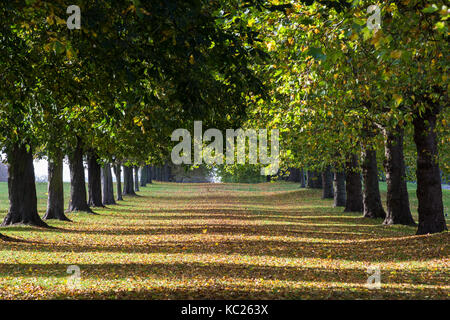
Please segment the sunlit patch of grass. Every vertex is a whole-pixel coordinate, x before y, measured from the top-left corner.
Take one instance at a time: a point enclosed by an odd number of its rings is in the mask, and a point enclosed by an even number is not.
[[[0,242],[0,299],[50,299],[54,298],[117,299],[125,298],[138,299],[259,299],[351,299],[355,298],[370,299],[448,299],[450,294],[449,275],[450,269],[448,233],[425,236],[415,236],[415,227],[381,225],[381,220],[366,219],[355,213],[342,213],[342,208],[331,208],[331,200],[320,200],[320,190],[298,189],[298,185],[289,183],[266,183],[255,185],[233,184],[191,184],[156,183],[142,189],[139,197],[126,198],[118,205],[95,210],[99,215],[79,213],[69,215],[74,222],[49,222],[58,229],[50,230],[20,226],[1,228],[0,232],[24,242]],[[366,284],[368,276],[367,268],[372,265],[379,266],[381,273],[381,289],[369,289]],[[71,290],[67,283],[69,276],[66,271],[69,265],[78,265],[81,271],[80,289]],[[45,185],[38,185],[41,214],[45,209]],[[4,195],[0,195],[0,210],[4,211],[7,205]]]

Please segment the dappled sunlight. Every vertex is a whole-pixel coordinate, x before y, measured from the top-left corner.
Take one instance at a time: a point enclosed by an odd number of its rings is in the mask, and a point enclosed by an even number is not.
[[[123,204],[95,210],[100,215],[70,214],[73,223],[51,223],[58,228],[49,230],[20,226],[2,228],[2,233],[25,242],[0,242],[0,298],[60,298],[65,296],[80,298],[169,298],[173,299],[208,298],[238,299],[275,298],[447,298],[450,293],[449,279],[450,265],[447,233],[415,237],[415,227],[382,226],[381,221],[362,218],[359,214],[345,213],[331,207],[328,200],[321,200],[315,190],[292,190],[293,184],[269,184],[253,185],[248,192],[243,185],[216,185],[158,183],[142,189],[141,197],[127,198]],[[67,290],[67,270],[68,265],[78,265],[81,271],[82,289],[73,291]],[[372,290],[367,289],[367,268],[373,264],[381,269],[382,289]]]

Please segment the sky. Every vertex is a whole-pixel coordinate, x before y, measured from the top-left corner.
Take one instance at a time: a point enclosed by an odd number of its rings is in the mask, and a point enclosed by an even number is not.
[[[35,160],[34,163],[35,175],[37,180],[40,180],[37,178],[42,177],[47,177],[48,175],[48,162],[45,160]],[[69,167],[66,162],[65,164],[64,162],[63,173],[63,180],[66,182],[70,182],[70,174]]]

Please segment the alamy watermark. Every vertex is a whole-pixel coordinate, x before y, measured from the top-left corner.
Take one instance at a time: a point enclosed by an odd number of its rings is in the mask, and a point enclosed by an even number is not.
[[[75,5],[71,5],[67,8],[66,12],[67,14],[71,14],[68,18],[66,22],[68,29],[72,30],[75,29],[81,29],[81,11],[79,6]]]
[[[258,132],[254,129],[227,129],[225,134],[226,154],[226,164],[234,164],[235,160],[235,151],[237,154],[237,164],[246,164],[246,142],[248,138],[248,159],[250,164],[261,164],[268,166],[261,168],[261,175],[274,175],[278,172],[279,166],[279,129],[272,129],[270,133],[270,157],[268,154],[268,142],[267,129],[259,129]],[[224,156],[223,152],[224,142],[224,136],[220,130],[212,128],[206,130],[203,134],[201,121],[194,121],[194,135],[193,139],[194,145],[194,164],[197,165],[203,164],[203,159],[207,165],[224,164]],[[172,162],[177,165],[182,164],[192,164],[192,157],[191,153],[192,145],[190,132],[186,129],[179,128],[172,132],[171,141],[181,141],[172,149],[171,158]],[[203,146],[203,142],[210,142],[214,137],[214,141],[205,147]],[[235,138],[237,138],[237,151],[235,147]]]
[[[66,271],[70,275],[68,279],[67,280],[67,285],[70,291],[71,290],[77,290],[81,289],[81,271],[79,266],[75,265],[69,265]]]
[[[370,5],[367,9],[367,13],[369,14],[373,12],[373,14],[368,17],[367,21],[367,25],[368,29],[373,30],[376,32],[380,29],[381,29],[381,14],[380,7],[377,5]]]
[[[369,275],[367,281],[367,285],[368,289],[380,289],[381,287],[381,273],[380,268],[381,267],[372,265],[367,268],[367,274]]]

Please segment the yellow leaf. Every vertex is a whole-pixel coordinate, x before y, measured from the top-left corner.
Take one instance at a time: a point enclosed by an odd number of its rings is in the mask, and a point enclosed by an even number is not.
[[[55,16],[55,18],[57,25],[64,25],[66,24],[66,20],[63,19],[57,16]]]
[[[75,53],[73,49],[72,48],[68,48],[66,51],[66,55],[69,60],[71,60],[75,55]]]
[[[189,59],[189,63],[192,64],[196,63],[195,62],[195,59],[193,55],[190,55]]]
[[[393,51],[392,51],[390,55],[392,57],[390,58],[399,59],[402,55],[402,51],[400,50],[395,50]]]
[[[46,20],[49,25],[53,25],[54,24],[54,20],[52,16],[48,16],[46,19]]]
[[[398,106],[399,106],[403,100],[402,96],[397,94],[394,94],[393,97],[395,101],[397,107]]]

